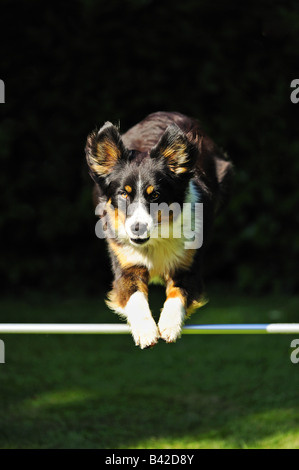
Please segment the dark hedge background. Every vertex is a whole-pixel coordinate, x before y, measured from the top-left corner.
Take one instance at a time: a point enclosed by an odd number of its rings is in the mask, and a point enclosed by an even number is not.
[[[207,280],[230,282],[241,289],[262,293],[269,290],[281,290],[292,293],[298,288],[299,150],[298,126],[299,106],[290,102],[291,80],[299,78],[298,61],[299,10],[296,1],[212,2],[208,0],[161,1],[139,0],[81,0],[54,2],[1,0],[1,60],[0,77],[6,84],[6,103],[0,105],[1,211],[0,217],[1,243],[1,290],[16,293],[34,288],[61,293],[94,293],[111,281],[104,243],[94,235],[95,218],[91,198],[92,185],[85,166],[84,147],[87,133],[107,120],[120,123],[123,131],[149,113],[158,110],[176,110],[200,119],[209,134],[230,156],[236,167],[234,193],[229,206],[221,215],[215,229],[214,240],[206,265]]]

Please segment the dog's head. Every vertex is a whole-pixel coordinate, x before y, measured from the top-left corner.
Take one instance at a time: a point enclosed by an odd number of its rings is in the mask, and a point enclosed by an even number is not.
[[[108,213],[117,214],[117,220],[114,224],[118,236],[136,246],[144,245],[150,241],[153,230],[158,224],[163,224],[163,220],[175,217],[174,211],[165,210],[175,203],[180,207],[184,202],[189,181],[192,176],[198,153],[198,148],[190,142],[184,132],[175,124],[168,127],[156,145],[149,151],[144,153],[126,148],[117,128],[108,121],[99,131],[94,131],[88,136],[86,148],[86,156],[91,176],[99,187],[101,193],[105,198]]]

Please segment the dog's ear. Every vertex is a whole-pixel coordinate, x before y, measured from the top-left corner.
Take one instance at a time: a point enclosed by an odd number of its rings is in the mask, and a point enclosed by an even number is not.
[[[215,164],[216,176],[218,182],[219,188],[219,195],[217,203],[217,210],[225,205],[230,196],[232,185],[234,173],[234,169],[233,164],[229,161],[215,156],[214,159]]]
[[[125,155],[126,151],[118,130],[114,125],[107,121],[99,131],[95,130],[88,136],[85,150],[87,162],[90,169],[91,175],[93,178],[104,177],[109,174],[118,161]]]
[[[176,124],[173,124],[168,127],[160,139],[157,145],[151,150],[151,158],[164,158],[169,168],[174,174],[179,175],[190,172],[194,167],[197,155],[197,148],[188,139],[185,134]]]

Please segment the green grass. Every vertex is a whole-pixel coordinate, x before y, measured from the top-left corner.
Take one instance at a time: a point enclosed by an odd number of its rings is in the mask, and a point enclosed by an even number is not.
[[[297,335],[185,335],[175,344],[159,344],[152,349],[142,351],[135,347],[129,335],[0,335],[5,342],[6,364],[0,364],[0,448],[155,448],[159,449],[218,448],[299,448],[299,365],[290,361],[290,343]],[[275,322],[297,322],[299,317],[299,299],[280,296],[253,298],[235,295],[224,291],[210,293],[210,303],[192,317],[190,323]],[[106,309],[103,300],[71,299],[62,301],[36,296],[26,300],[1,300],[0,322],[118,322],[118,318]],[[159,290],[154,290],[151,300],[156,313],[162,301]]]

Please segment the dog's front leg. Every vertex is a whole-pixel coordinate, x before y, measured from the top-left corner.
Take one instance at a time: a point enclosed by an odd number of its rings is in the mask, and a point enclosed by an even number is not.
[[[141,349],[155,345],[159,338],[159,331],[151,313],[146,295],[140,291],[135,291],[130,297],[124,309],[124,314],[130,326],[133,337],[136,345],[139,345]]]
[[[172,280],[168,282],[166,289],[166,300],[163,307],[158,324],[158,328],[160,333],[160,337],[167,342],[174,342],[180,337],[183,324],[186,313],[185,307],[186,303],[186,298],[184,294],[183,290],[175,286]]]
[[[113,288],[109,295],[108,305],[126,319],[131,329],[132,335],[136,344],[142,349],[156,344],[159,338],[159,331],[151,313],[148,302],[148,272],[146,268],[133,266],[124,270],[118,278],[114,281]]]

